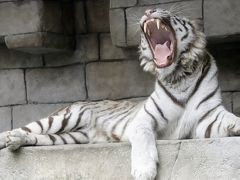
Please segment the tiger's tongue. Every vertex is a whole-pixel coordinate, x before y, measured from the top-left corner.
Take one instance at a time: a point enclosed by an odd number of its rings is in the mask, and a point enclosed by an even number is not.
[[[171,55],[171,50],[169,49],[170,45],[168,44],[171,42],[167,41],[163,44],[157,44],[155,47],[154,51],[155,63],[159,66],[161,67],[167,65],[169,63],[167,57]]]

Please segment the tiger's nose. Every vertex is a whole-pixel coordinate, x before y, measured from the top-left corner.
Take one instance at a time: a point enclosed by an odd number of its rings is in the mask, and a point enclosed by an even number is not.
[[[157,11],[154,9],[148,9],[145,11],[145,15],[149,16],[150,15],[155,12]]]

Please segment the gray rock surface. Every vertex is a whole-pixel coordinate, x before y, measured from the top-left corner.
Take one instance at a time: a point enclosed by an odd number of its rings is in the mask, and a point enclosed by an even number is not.
[[[1,83],[0,90],[0,106],[3,106],[17,104],[21,104],[26,103],[26,98],[24,80],[24,75],[23,70],[18,69],[16,70],[0,70],[0,85]]]
[[[57,33],[40,32],[36,32],[34,33],[30,33],[13,35],[5,36],[5,41],[6,45],[9,49],[13,49],[26,52],[33,54],[43,54],[53,52],[63,52],[70,51],[73,49],[74,43],[73,38],[70,36],[63,36]]]
[[[110,8],[126,7],[128,7],[133,6],[137,4],[137,0],[120,0],[122,1],[116,0],[111,0],[110,3]]]
[[[108,60],[123,59],[138,59],[138,52],[137,48],[121,48],[117,47],[114,45],[112,43],[111,37],[109,33],[102,33],[100,36],[100,60]]]
[[[26,125],[27,124],[40,119],[46,117],[59,109],[63,107],[65,107],[69,104],[26,104],[28,105],[24,105],[14,106],[12,112],[13,124],[13,128],[18,128]],[[1,112],[1,108],[0,110]]]
[[[127,45],[126,38],[126,32],[125,17],[125,13],[123,9],[112,9],[109,11],[110,29],[112,41],[115,46],[124,47],[128,46]]]
[[[222,36],[226,36],[230,35],[239,34],[240,30],[240,15],[239,17],[240,11],[240,1],[238,0],[233,0],[229,1],[223,0],[218,0],[216,4],[216,0],[205,0],[204,3],[204,24],[206,35],[211,37]]]
[[[86,79],[89,98],[94,100],[101,99],[118,99],[132,97],[144,96],[148,95],[153,91],[154,83],[154,78],[150,75],[148,73],[144,73],[139,66],[139,62],[131,60],[129,61],[110,62],[92,63],[88,64],[86,70]]]
[[[8,130],[12,129],[11,128],[11,107],[1,107],[0,110],[0,118],[1,116],[0,121],[0,125],[1,123],[0,128],[0,132]]]
[[[43,147],[25,147],[14,153],[4,149],[0,151],[0,179],[15,179],[22,180],[27,179],[32,180],[49,179],[47,180],[64,179],[73,179],[110,180],[117,179],[128,180],[132,179],[130,172],[130,145],[127,143],[116,143],[114,144],[71,145]],[[201,179],[212,180],[240,179],[239,163],[240,159],[240,138],[233,137],[231,138],[196,140],[170,141],[158,141],[157,146],[160,160],[157,180],[197,180]]]
[[[40,54],[58,51],[72,50],[74,41],[68,36],[73,35],[73,6],[72,2],[46,1],[40,0],[36,1],[28,0],[24,0],[22,1],[8,1],[0,2],[0,21],[1,25],[0,30],[0,36],[5,36],[5,43],[9,49],[15,49],[31,53],[36,53]]]
[[[0,35],[18,34],[31,32],[35,32],[40,30],[39,24],[41,24],[41,18],[40,14],[41,9],[43,6],[42,1],[28,1],[26,4],[26,1],[22,1],[18,3],[14,2],[9,2],[1,3],[0,6],[0,20],[1,24],[0,29]]]
[[[76,39],[76,46],[74,51],[73,52],[59,53],[48,54],[44,56],[45,60],[46,66],[60,66],[72,64],[82,62],[87,62],[94,61],[98,60],[99,56],[99,51],[98,38],[96,34],[88,34],[86,35],[79,35]]]
[[[166,3],[175,2],[175,0],[139,0],[139,4],[142,5],[146,5],[157,4]]]
[[[108,0],[98,0],[96,1],[92,0],[88,0],[90,1],[86,1],[87,20],[88,21],[87,25],[89,32],[109,32],[109,9],[110,1]]]
[[[84,81],[84,71],[82,65],[76,65],[74,66],[69,66],[62,68],[56,68],[36,69],[28,70],[26,71],[27,93],[29,102],[46,103],[53,103],[70,102],[80,100],[84,100],[86,97],[86,91]]]
[[[36,67],[40,67],[43,65],[42,61],[42,57],[37,55],[33,55],[12,50],[7,49],[6,46],[2,45],[0,47],[0,68],[19,68]]]
[[[87,29],[86,22],[86,18],[84,12],[85,14],[84,9],[84,2],[82,1],[74,1],[74,7],[75,19],[74,17],[75,21],[75,30],[77,34],[80,33],[86,33]]]

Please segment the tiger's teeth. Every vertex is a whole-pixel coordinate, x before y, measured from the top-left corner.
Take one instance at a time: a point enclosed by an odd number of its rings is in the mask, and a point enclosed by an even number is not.
[[[144,33],[146,33],[147,29],[147,23],[144,23]]]
[[[158,19],[156,20],[157,26],[158,31],[160,28],[160,20]]]

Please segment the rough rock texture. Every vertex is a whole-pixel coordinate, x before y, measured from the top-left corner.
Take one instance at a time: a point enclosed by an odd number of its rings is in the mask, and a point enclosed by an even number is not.
[[[0,71],[0,85],[1,83],[0,90],[0,106],[16,104],[21,104],[26,103],[26,98],[24,80],[24,74],[22,70],[16,69],[18,70],[4,70]]]
[[[34,121],[36,121],[42,118],[46,117],[61,108],[65,107],[70,104],[27,104],[29,105],[24,105],[14,106],[12,111],[13,115],[12,114],[13,122],[13,128],[18,128],[23,126]],[[1,114],[1,110],[0,108],[0,112]],[[9,127],[8,130],[10,129]]]
[[[61,53],[57,53],[49,54],[45,55],[45,60],[46,66],[60,66],[77,63],[89,62],[98,60],[99,56],[99,50],[98,39],[96,34],[90,34],[86,35],[79,35],[76,39],[76,44],[75,49],[73,52]]]
[[[108,0],[96,0],[98,1],[93,0],[89,0],[87,1],[86,2],[87,20],[88,22],[87,27],[90,32],[109,32],[109,7],[110,1]]]
[[[86,78],[88,93],[89,97],[94,100],[99,99],[118,99],[126,97],[132,97],[145,96],[151,93],[153,89],[153,77],[148,74],[143,72],[139,66],[137,61],[126,61],[122,62],[114,62],[94,63],[88,64],[86,69],[87,71]]]
[[[111,0],[110,3],[110,7],[113,8],[124,7],[128,7],[133,6],[137,4],[137,0],[120,0],[122,1],[116,0]]]
[[[9,107],[1,107],[0,110],[0,118],[1,116],[0,122],[1,126],[0,127],[0,132],[5,131],[11,129],[11,108]]]
[[[217,4],[215,0],[205,0],[204,3],[204,14],[205,20],[204,22],[206,35],[211,36],[209,37],[223,36],[227,36],[232,35],[239,34],[240,30],[239,21],[240,23],[240,15],[239,17],[240,9],[240,1],[238,0],[224,1],[226,0],[218,0]]]
[[[130,145],[127,143],[117,143],[115,144],[72,145],[43,147],[27,147],[23,148],[17,152],[13,153],[6,149],[0,150],[0,179],[16,179],[20,180],[27,179],[46,179],[50,180],[57,179],[89,179],[93,180],[106,179],[121,179],[128,180],[132,179],[130,172]],[[158,172],[158,180],[187,180],[212,179],[216,180],[236,179],[240,179],[240,172],[239,168],[240,154],[239,150],[240,146],[240,139],[236,137],[231,138],[196,140],[170,141],[158,141],[158,149],[160,162]]]
[[[85,33],[87,30],[85,17],[84,12],[84,2],[82,1],[74,1],[74,8],[75,18],[76,16],[75,21],[75,29],[76,33]]]
[[[0,21],[1,25],[0,30],[0,36],[5,37],[5,43],[9,49],[15,49],[32,53],[43,53],[64,51],[73,49],[74,40],[68,37],[73,34],[73,6],[72,2],[50,1],[46,1],[40,0],[36,1],[28,0],[23,0],[21,1],[0,1]]]
[[[3,45],[0,45],[0,68],[17,68],[38,67],[42,66],[42,57],[37,55],[33,55],[26,53],[22,53],[17,51],[13,51],[8,49]]]
[[[127,45],[126,40],[126,30],[125,17],[125,13],[123,9],[111,9],[109,12],[110,25],[110,29],[112,41],[115,46],[124,47],[128,46]]]
[[[129,59],[137,59],[138,57],[137,49],[135,48],[129,48],[123,49],[125,48],[119,48],[113,45],[112,42],[111,37],[109,33],[103,33],[105,34],[101,34],[100,39],[100,60],[113,60],[122,59],[120,60]]]
[[[38,69],[28,70],[26,73],[26,78],[27,84],[26,82],[28,93],[28,98],[29,102],[47,103],[69,102],[86,99],[86,92],[84,84],[84,75],[83,66],[79,65],[77,66],[73,66],[69,68],[60,68]]]

